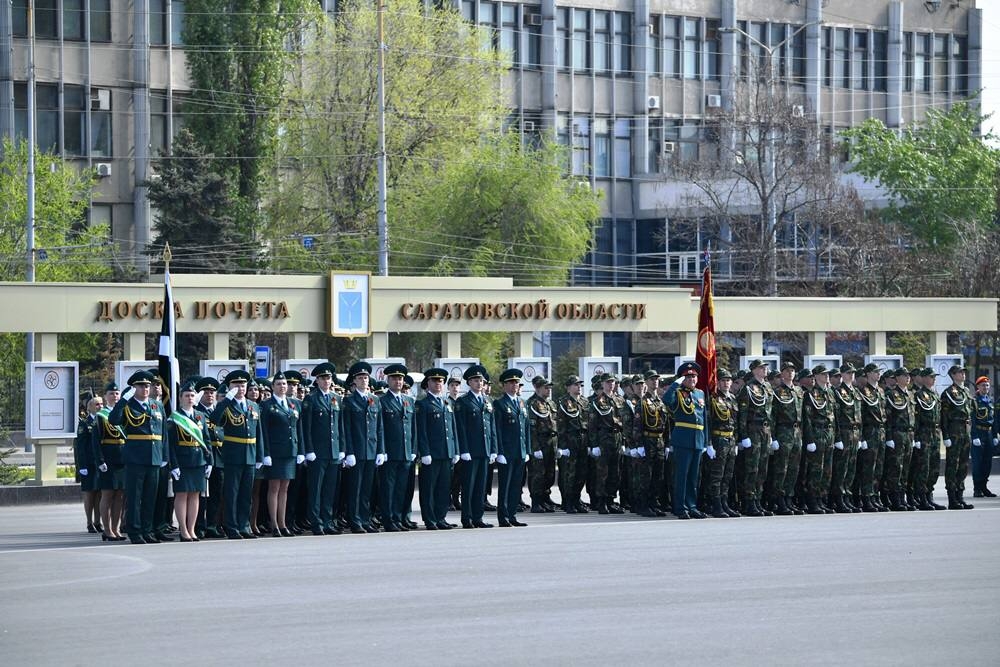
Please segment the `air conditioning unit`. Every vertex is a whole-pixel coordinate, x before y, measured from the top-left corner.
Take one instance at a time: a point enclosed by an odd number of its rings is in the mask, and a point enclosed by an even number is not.
[[[91,99],[91,110],[98,111],[103,111],[110,110],[111,106],[111,93],[110,89],[100,88],[92,88],[90,93]]]
[[[101,178],[106,178],[112,176],[112,165],[109,163],[96,163],[95,167],[96,175]]]
[[[662,155],[669,155],[675,153],[676,149],[676,143],[672,141],[664,141],[662,147]]]
[[[792,117],[796,118],[800,118],[804,117],[804,105],[793,105],[791,109],[791,113]]]
[[[535,13],[525,13],[523,17],[523,24],[526,26],[538,27],[542,26],[543,19],[541,14]]]
[[[582,180],[576,182],[576,187],[582,190],[591,190],[591,185],[589,181]]]
[[[718,94],[707,94],[706,97],[706,108],[722,108],[722,96]]]
[[[661,107],[661,101],[659,96],[652,95],[647,97],[647,110],[651,111],[655,110],[659,110]]]
[[[523,133],[533,133],[535,130],[535,125],[534,121],[528,120],[522,121],[522,129]]]

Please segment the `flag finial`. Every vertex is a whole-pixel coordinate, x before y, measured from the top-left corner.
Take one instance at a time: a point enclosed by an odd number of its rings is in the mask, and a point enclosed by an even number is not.
[[[169,269],[169,264],[172,258],[172,253],[170,247],[169,242],[166,242],[162,256],[166,271]]]

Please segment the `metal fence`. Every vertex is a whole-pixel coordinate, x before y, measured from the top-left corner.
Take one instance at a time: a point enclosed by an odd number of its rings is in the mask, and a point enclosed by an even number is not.
[[[10,378],[0,378],[0,431],[10,431],[23,430],[25,426],[25,389],[23,377],[14,377]]]

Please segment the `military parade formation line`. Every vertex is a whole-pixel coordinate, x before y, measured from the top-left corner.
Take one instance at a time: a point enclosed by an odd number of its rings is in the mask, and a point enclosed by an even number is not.
[[[944,445],[948,509],[971,509],[963,488],[971,456],[975,497],[995,497],[987,486],[993,452],[1000,444],[1000,425],[986,376],[976,378],[974,392],[966,386],[966,369],[954,365],[949,372],[952,383],[940,395],[934,391],[935,375],[930,368],[881,372],[877,366],[803,369],[786,362],[771,373],[764,361],[754,360],[736,376],[720,368],[715,393],[707,398],[696,386],[700,368],[692,362],[681,365],[675,378],[652,371],[620,379],[607,373],[592,378],[592,395],[583,397],[583,380],[571,375],[558,402],[551,397],[553,384],[541,375],[533,379],[534,395],[521,399],[522,371],[509,368],[499,376],[500,396],[491,399],[489,372],[478,364],[463,373],[469,391],[459,395],[460,382],[438,367],[425,370],[418,401],[410,395],[413,383],[404,364],[386,366],[384,383],[372,381],[370,364],[357,361],[340,384],[332,362],[316,365],[311,382],[293,370],[256,382],[246,371],[231,371],[222,387],[212,378],[191,378],[180,385],[176,411],[166,416],[156,370],[133,373],[123,394],[114,382],[87,403],[78,431],[74,454],[90,530],[106,541],[169,542],[176,529],[182,542],[214,538],[290,537],[310,530],[314,535],[411,531],[420,527],[411,517],[412,498],[418,493],[421,522],[427,530],[449,530],[448,510],[460,510],[462,528],[490,528],[484,512],[495,509],[500,527],[521,527],[518,512],[633,513],[645,517],[708,518],[947,509],[932,500]],[[494,468],[497,472],[497,504],[488,504]],[[525,482],[532,502],[521,502]],[[551,497],[553,486],[559,489],[560,504]]]

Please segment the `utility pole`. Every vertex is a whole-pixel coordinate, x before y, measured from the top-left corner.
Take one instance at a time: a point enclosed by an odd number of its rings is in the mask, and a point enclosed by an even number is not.
[[[377,118],[378,140],[378,203],[377,222],[378,244],[378,261],[379,275],[385,276],[389,275],[388,256],[387,202],[387,164],[385,128],[385,55],[386,45],[384,39],[384,18],[385,0],[378,0],[377,15],[377,40],[378,44],[377,63],[377,99],[378,111]]]
[[[35,151],[36,146],[35,125],[36,102],[35,97],[35,67],[34,63],[35,41],[34,0],[28,0],[26,13],[29,44],[27,66],[27,144],[26,207],[26,281],[32,284],[35,280]],[[29,331],[26,335],[26,361],[31,362],[35,360],[35,344],[34,333]]]

